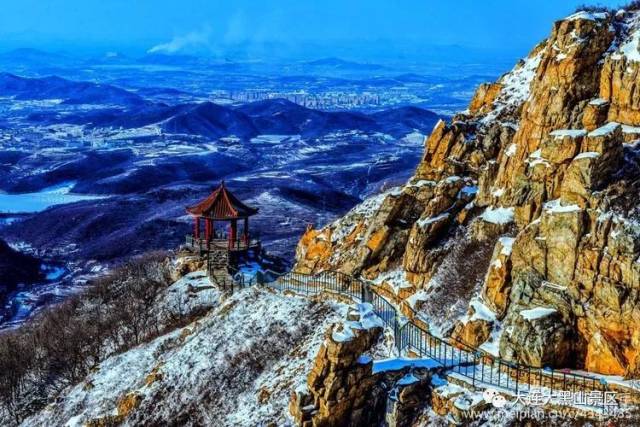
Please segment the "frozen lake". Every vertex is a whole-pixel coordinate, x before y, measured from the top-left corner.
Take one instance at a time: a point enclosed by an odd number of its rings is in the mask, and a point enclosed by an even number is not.
[[[104,196],[87,195],[70,193],[75,183],[66,183],[54,187],[50,187],[38,192],[10,194],[4,192],[0,192],[0,213],[35,213],[46,209],[51,206],[87,200],[104,198]]]

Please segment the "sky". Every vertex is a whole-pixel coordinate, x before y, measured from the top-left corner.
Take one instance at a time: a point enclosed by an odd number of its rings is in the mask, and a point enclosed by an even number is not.
[[[339,47],[341,53],[363,49],[393,52],[394,48],[419,52],[421,47],[454,45],[466,48],[525,54],[538,42],[548,35],[553,21],[569,14],[585,0],[467,0],[445,1],[423,0],[114,0],[0,0],[0,50],[27,47],[46,50],[85,51],[114,51],[143,54],[147,52],[172,54],[193,53],[224,55],[226,51],[239,46],[252,50],[256,55],[272,53],[283,46],[309,50],[310,46]],[[614,7],[621,2],[608,0],[598,4]]]

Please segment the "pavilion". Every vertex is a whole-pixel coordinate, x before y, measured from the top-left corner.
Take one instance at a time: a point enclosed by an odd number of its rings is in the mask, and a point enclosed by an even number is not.
[[[187,212],[194,218],[194,230],[193,235],[187,235],[187,245],[195,249],[199,249],[201,253],[224,250],[228,252],[239,252],[261,247],[259,240],[251,238],[249,226],[249,218],[258,213],[258,209],[246,205],[228,190],[223,182],[206,198],[195,205],[186,208]],[[221,229],[217,226],[221,223],[226,225]],[[238,229],[241,224],[242,228]]]

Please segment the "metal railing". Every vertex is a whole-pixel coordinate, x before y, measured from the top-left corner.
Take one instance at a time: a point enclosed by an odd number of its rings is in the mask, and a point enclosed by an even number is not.
[[[232,293],[238,290],[254,286],[254,285],[258,284],[258,276],[250,276],[235,268],[230,266],[228,269],[228,275],[216,276],[213,270],[209,270],[209,279],[223,290],[223,291]]]
[[[544,389],[552,393],[556,391],[585,392],[602,392],[602,400],[594,402],[587,406],[607,410],[606,392],[611,390],[604,379],[572,372],[567,369],[544,368],[525,365],[505,360],[456,340],[448,340],[434,335],[427,330],[403,316],[398,308],[378,293],[373,286],[349,275],[337,272],[324,272],[314,275],[296,272],[290,272],[279,276],[274,272],[267,272],[275,277],[268,278],[264,273],[257,276],[257,283],[282,291],[288,291],[308,295],[324,292],[336,293],[359,301],[371,303],[375,312],[395,333],[395,344],[398,352],[410,352],[419,357],[431,358],[448,371],[458,374],[470,380],[473,385],[491,386],[516,393]]]
[[[260,246],[260,238],[252,237],[248,239],[238,238],[234,240],[226,239],[212,239],[207,242],[205,239],[197,238],[190,234],[185,237],[186,246],[196,249],[202,252],[218,249],[237,250],[246,250]]]

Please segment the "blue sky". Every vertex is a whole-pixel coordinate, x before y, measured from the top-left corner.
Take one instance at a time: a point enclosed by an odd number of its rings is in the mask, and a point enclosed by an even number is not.
[[[585,1],[561,0],[458,0],[454,1],[414,0],[253,0],[56,0],[2,0],[0,18],[0,50],[18,47],[32,47],[44,49],[87,50],[116,50],[143,53],[149,50],[166,53],[223,52],[230,46],[267,46],[274,43],[295,46],[310,44],[329,46],[376,46],[401,46],[450,45],[524,53],[549,33],[553,20],[566,16]],[[620,1],[600,1],[605,6],[616,6]]]

